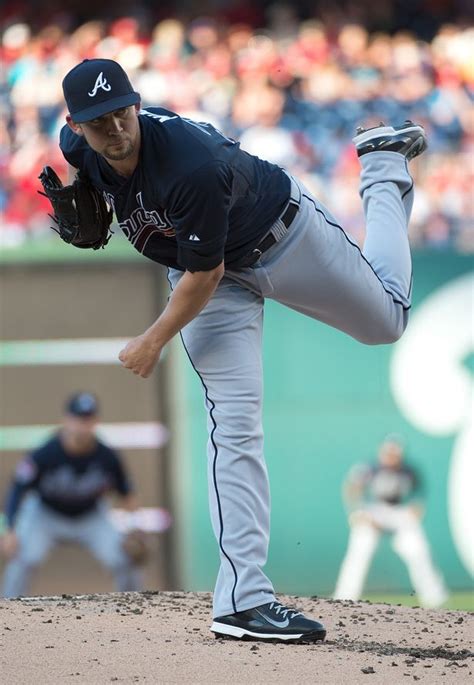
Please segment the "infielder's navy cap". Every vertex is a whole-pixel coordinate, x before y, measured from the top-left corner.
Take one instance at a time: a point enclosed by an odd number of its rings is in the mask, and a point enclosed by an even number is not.
[[[122,67],[115,61],[107,59],[86,59],[67,73],[62,82],[63,91],[70,115],[75,123],[81,123],[86,122],[118,109],[140,103],[140,95],[134,91],[129,79]]]
[[[92,393],[84,392],[80,392],[73,395],[67,400],[66,407],[66,412],[72,415],[86,417],[98,415],[99,408],[97,399]]]

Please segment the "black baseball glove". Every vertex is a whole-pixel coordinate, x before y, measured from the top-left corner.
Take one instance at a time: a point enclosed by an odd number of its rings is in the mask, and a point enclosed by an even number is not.
[[[57,225],[58,228],[52,227],[64,241],[80,248],[90,248],[96,250],[107,245],[111,235],[110,225],[112,221],[113,213],[107,204],[102,193],[94,187],[88,178],[79,172],[71,185],[64,186],[55,171],[50,166],[45,166],[39,178],[45,192],[37,191],[49,199],[54,213],[49,215]]]

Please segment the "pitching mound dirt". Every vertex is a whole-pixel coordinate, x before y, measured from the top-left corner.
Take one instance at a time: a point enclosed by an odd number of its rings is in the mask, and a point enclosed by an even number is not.
[[[194,683],[199,684],[256,683],[397,684],[423,680],[427,684],[471,683],[474,661],[471,649],[474,632],[474,615],[457,611],[434,611],[363,603],[341,602],[312,598],[280,597],[281,601],[325,622],[328,633],[327,641],[310,645],[269,644],[217,639],[209,632],[211,597],[206,593],[146,592],[138,593],[55,597],[0,601],[0,681],[6,685],[47,683],[51,685],[69,683]]]

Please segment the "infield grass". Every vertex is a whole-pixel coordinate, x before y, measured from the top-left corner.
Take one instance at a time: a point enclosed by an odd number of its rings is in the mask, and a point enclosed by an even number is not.
[[[419,606],[419,600],[415,594],[385,594],[371,593],[364,596],[363,599],[375,603],[399,604],[403,606]],[[460,610],[474,612],[474,591],[466,591],[462,592],[453,592],[449,597],[447,602],[440,608],[450,610]]]

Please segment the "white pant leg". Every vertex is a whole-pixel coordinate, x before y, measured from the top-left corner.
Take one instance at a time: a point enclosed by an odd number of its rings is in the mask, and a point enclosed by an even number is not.
[[[420,522],[413,516],[411,524],[401,527],[395,532],[392,542],[393,549],[406,564],[413,587],[419,598],[421,604],[426,607],[438,607],[448,599],[448,593],[441,575],[434,565],[431,556],[428,542]]]
[[[380,534],[374,526],[366,522],[356,522],[351,526],[347,550],[341,566],[334,594],[334,599],[348,599],[356,601],[360,598],[372,558],[378,543]]]
[[[142,589],[141,570],[134,566],[122,547],[123,536],[110,519],[107,506],[99,505],[96,511],[82,517],[75,522],[75,539],[89,549],[96,559],[113,573],[117,591],[137,591]]]
[[[362,168],[360,190],[366,218],[366,237],[363,248],[363,254],[389,290],[406,306],[410,305],[412,274],[411,256],[408,235],[408,225],[413,204],[414,195],[413,182],[409,173],[406,159],[403,155],[396,153],[373,152],[362,156],[360,160]]]
[[[272,584],[262,570],[267,558],[270,521],[270,499],[267,471],[263,453],[262,400],[263,385],[261,352],[262,336],[263,301],[261,297],[223,278],[210,301],[199,315],[182,330],[182,339],[189,358],[203,385],[208,416],[208,490],[212,525],[219,546],[220,566],[213,599],[213,614],[217,617],[245,610],[275,600]],[[170,277],[173,287],[179,281],[180,273],[171,269]]]
[[[15,527],[15,531],[18,539],[18,550],[16,556],[7,563],[4,572],[2,593],[4,597],[11,598],[28,595],[32,576],[34,571],[45,559],[56,542],[57,530],[54,524],[54,514],[52,516],[36,494],[32,493],[27,495],[20,506]]]
[[[268,298],[276,300],[304,314],[345,332],[365,344],[382,344],[394,342],[401,336],[407,324],[410,305],[411,262],[408,245],[407,228],[412,192],[412,180],[407,170],[405,158],[396,152],[366,154],[372,159],[363,162],[362,191],[367,223],[367,237],[364,253],[345,232],[337,220],[302,184],[298,183],[302,196],[300,208],[286,236],[262,255],[259,261],[252,268],[230,271],[228,276]]]

